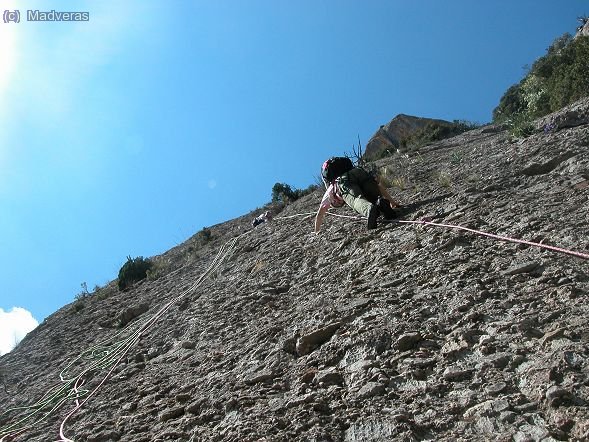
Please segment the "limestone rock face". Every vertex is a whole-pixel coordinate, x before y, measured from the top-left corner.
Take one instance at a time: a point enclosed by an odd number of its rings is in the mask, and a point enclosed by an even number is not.
[[[561,130],[561,129],[589,124],[589,97],[586,97],[577,101],[562,109],[539,119],[536,122],[536,129],[539,130],[550,131]]]
[[[515,141],[500,126],[484,127],[421,148],[419,154],[394,155],[373,163],[374,169],[385,170],[391,181],[404,184],[388,190],[404,204],[402,220],[416,223],[383,223],[367,232],[364,222],[327,216],[320,235],[314,235],[312,215],[321,200],[320,190],[285,207],[272,221],[252,228],[255,212],[211,227],[208,243],[192,238],[157,258],[168,265],[157,280],[148,279],[121,293],[114,284],[55,312],[8,354],[0,357],[0,440],[40,442],[58,440],[61,423],[66,437],[75,441],[351,441],[589,440],[589,270],[585,259],[521,244],[501,242],[466,231],[423,225],[423,219],[589,253],[589,124],[586,118],[589,102],[583,100],[537,123],[535,135]],[[200,278],[213,262],[218,263],[199,285]],[[397,125],[411,130],[411,118]],[[353,215],[345,206],[337,214]],[[80,409],[67,417],[86,398]]]

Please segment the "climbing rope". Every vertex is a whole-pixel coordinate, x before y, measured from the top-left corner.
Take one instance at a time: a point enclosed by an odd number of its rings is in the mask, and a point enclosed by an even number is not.
[[[564,248],[510,237],[490,233],[454,224],[442,223],[436,223],[427,218],[420,220],[388,220],[387,223],[402,224],[410,224],[425,225],[465,231],[478,235],[498,240],[522,244],[569,255],[584,259],[589,259],[589,254],[584,253]],[[361,216],[345,215],[336,214],[328,210],[327,214],[335,217],[351,219],[359,221],[363,221],[367,218]],[[316,215],[312,212],[308,212],[277,218],[278,219],[286,219],[303,216],[308,217]]]
[[[0,442],[6,442],[23,434],[55,413],[68,403],[73,401],[74,406],[61,422],[59,430],[60,442],[75,442],[65,435],[65,427],[69,419],[79,411],[102,387],[134,346],[173,305],[197,290],[207,277],[217,270],[221,265],[234,251],[239,240],[254,230],[252,229],[235,237],[223,244],[211,263],[194,283],[162,307],[152,317],[141,323],[132,324],[106,341],[102,342],[83,352],[64,367],[59,376],[61,383],[52,387],[33,405],[10,408],[0,414],[0,419],[12,413],[24,412],[14,423],[0,428]],[[459,230],[498,240],[523,244],[573,256],[584,259],[589,259],[589,254],[579,252],[559,247],[494,234],[453,224],[437,223],[428,218],[420,220],[392,220],[391,223],[424,225]],[[279,217],[275,219],[290,219],[298,217],[315,217],[314,211]],[[360,216],[341,215],[328,211],[327,214],[331,216],[359,221],[366,219]],[[90,361],[86,367],[79,370],[77,374],[67,376],[68,372],[74,369],[84,361]],[[97,384],[86,389],[81,389],[85,384]]]
[[[397,223],[410,224],[418,224],[460,230],[491,238],[498,240],[528,245],[529,246],[541,248],[585,259],[589,259],[589,254],[587,254],[563,248],[535,242],[499,235],[465,227],[463,226],[451,224],[437,223],[431,221],[427,219],[422,220],[410,221],[402,220],[398,220]]]
[[[138,322],[130,325],[106,341],[100,343],[83,352],[65,366],[59,375],[60,383],[53,386],[33,405],[10,408],[0,414],[0,419],[15,413],[21,413],[14,422],[0,428],[0,442],[7,442],[27,432],[60,410],[68,403],[73,402],[74,406],[67,414],[60,424],[59,433],[59,442],[75,442],[66,436],[65,429],[68,420],[82,408],[102,387],[134,346],[173,305],[194,292],[204,282],[206,278],[217,270],[226,259],[232,255],[239,240],[252,231],[248,230],[223,244],[211,263],[196,281],[189,287],[163,306],[159,311],[142,323]],[[89,361],[85,368],[79,368],[77,374],[68,375],[68,371],[74,371],[79,365],[83,365],[85,361]],[[85,389],[81,388],[88,383],[95,386]]]

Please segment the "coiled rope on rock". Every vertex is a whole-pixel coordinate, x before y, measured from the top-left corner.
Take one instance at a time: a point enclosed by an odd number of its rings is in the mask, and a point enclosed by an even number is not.
[[[234,251],[239,240],[252,231],[248,230],[223,244],[211,263],[196,281],[189,287],[163,306],[159,311],[142,323],[132,324],[106,341],[100,343],[83,352],[65,366],[59,375],[60,382],[49,389],[38,401],[31,405],[10,408],[0,414],[0,419],[14,413],[25,412],[16,421],[0,428],[0,442],[7,442],[31,430],[38,424],[44,421],[59,410],[67,403],[73,401],[74,405],[61,422],[59,430],[59,442],[75,442],[65,435],[65,427],[69,419],[81,409],[99,390],[111,376],[120,363],[139,340],[173,305],[195,291],[204,281],[207,277],[217,270],[220,266]],[[92,382],[96,385],[91,388],[81,390],[82,386]],[[77,368],[79,373],[68,376],[68,372]],[[86,367],[78,368],[86,361],[90,361]]]

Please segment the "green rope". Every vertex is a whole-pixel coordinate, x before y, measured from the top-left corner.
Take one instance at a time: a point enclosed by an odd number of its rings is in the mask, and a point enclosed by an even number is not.
[[[41,398],[31,405],[11,407],[0,413],[0,421],[13,416],[13,422],[0,427],[0,442],[4,442],[15,438],[45,421],[68,403],[75,403],[75,407],[70,412],[63,421],[62,427],[70,416],[74,414],[106,381],[119,363],[126,356],[130,350],[158,319],[164,315],[174,304],[195,291],[202,284],[206,278],[218,269],[223,262],[234,253],[238,242],[242,237],[253,230],[249,230],[223,244],[209,266],[191,286],[175,298],[164,305],[153,315],[145,321],[129,325],[116,334],[84,351],[67,363],[59,373],[60,383],[49,388]],[[96,387],[80,389],[88,380],[94,380],[103,377]],[[68,440],[62,434],[62,440]]]

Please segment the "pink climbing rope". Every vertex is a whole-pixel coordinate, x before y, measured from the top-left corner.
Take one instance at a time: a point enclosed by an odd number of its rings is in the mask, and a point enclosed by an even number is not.
[[[437,223],[425,219],[423,220],[409,221],[403,220],[399,220],[396,222],[407,224],[420,224],[466,231],[472,233],[483,236],[499,240],[522,244],[541,248],[557,252],[566,254],[584,259],[589,259],[589,254],[587,254],[563,248],[525,240],[518,239],[500,235],[493,234],[486,232],[461,226],[460,225]]]
[[[499,240],[515,243],[523,244],[565,254],[583,259],[589,259],[589,254],[575,251],[560,247],[552,246],[544,244],[490,233],[453,224],[436,223],[431,221],[427,218],[420,220],[394,220],[390,222],[394,223],[427,225],[465,231],[479,235]],[[336,217],[357,220],[364,220],[365,218],[357,215],[355,216],[336,214],[328,211],[327,214]],[[299,216],[310,216],[316,214],[313,212],[281,217],[285,219],[292,218]]]

